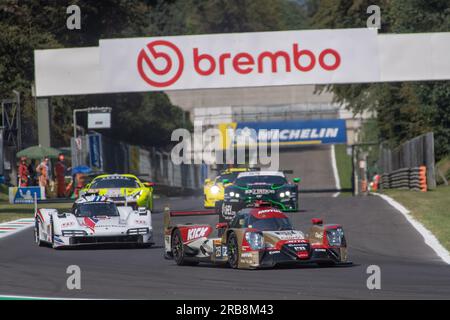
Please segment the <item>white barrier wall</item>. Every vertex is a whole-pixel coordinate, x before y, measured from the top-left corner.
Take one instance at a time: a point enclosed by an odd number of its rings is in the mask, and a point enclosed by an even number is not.
[[[103,92],[100,79],[99,47],[87,47],[85,48],[55,49],[43,50],[34,50],[36,97],[67,95],[94,94]]]
[[[376,35],[375,31],[367,29],[348,29],[344,30],[322,30],[232,34],[105,40],[100,40],[100,47],[42,50],[35,50],[35,73],[36,93],[37,97],[103,93],[127,91],[143,91],[261,86],[271,86],[299,84],[379,82],[401,81],[450,80],[450,33],[394,34]],[[179,66],[179,56],[183,61],[182,71],[178,76]],[[156,75],[160,75],[159,79],[151,78]]]
[[[380,71],[380,82],[403,81],[426,80],[446,80],[450,79],[450,32],[445,33],[435,33],[384,35],[378,35],[378,48]]]

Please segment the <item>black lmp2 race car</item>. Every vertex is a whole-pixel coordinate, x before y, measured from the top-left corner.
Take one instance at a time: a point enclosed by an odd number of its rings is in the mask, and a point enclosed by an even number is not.
[[[257,171],[253,172],[244,172],[239,174],[233,184],[225,187],[224,200],[217,203],[216,210],[219,213],[219,222],[228,222],[232,220],[237,212],[255,201],[264,201],[285,212],[293,212],[298,211],[298,187],[297,183],[300,182],[300,178],[294,178],[293,183],[289,183],[283,172],[275,171]]]

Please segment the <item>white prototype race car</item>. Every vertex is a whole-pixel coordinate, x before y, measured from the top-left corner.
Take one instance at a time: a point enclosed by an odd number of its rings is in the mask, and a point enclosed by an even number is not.
[[[36,209],[35,214],[35,241],[40,246],[46,244],[56,248],[84,245],[126,243],[148,246],[153,245],[153,236],[151,212],[145,208],[139,208],[134,211],[132,207],[126,206],[118,206],[111,200],[104,196],[92,195],[85,195],[77,199],[73,205],[71,212],[66,212],[60,213],[55,209]]]

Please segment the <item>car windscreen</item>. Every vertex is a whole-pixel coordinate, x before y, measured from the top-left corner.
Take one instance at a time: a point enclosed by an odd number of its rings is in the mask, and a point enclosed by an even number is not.
[[[221,182],[225,179],[226,179],[230,182],[233,182],[236,178],[239,173],[240,172],[232,172],[234,173],[224,174],[222,175],[217,178],[217,182]]]
[[[237,178],[235,182],[236,185],[243,186],[254,184],[261,184],[282,185],[287,183],[287,182],[286,178],[282,176],[270,175],[260,175],[256,176],[245,176]]]
[[[118,210],[115,204],[113,203],[97,202],[99,203],[87,203],[79,205],[75,210],[74,214],[78,217],[83,217],[106,216],[119,216]]]
[[[113,178],[103,178],[94,180],[90,187],[92,189],[115,188],[139,188],[139,185],[135,179],[126,177],[117,177]]]
[[[261,231],[272,231],[291,230],[293,229],[291,224],[288,218],[281,218],[279,217],[275,218],[271,218],[259,219],[253,216],[250,216],[248,222],[248,227],[257,229]]]

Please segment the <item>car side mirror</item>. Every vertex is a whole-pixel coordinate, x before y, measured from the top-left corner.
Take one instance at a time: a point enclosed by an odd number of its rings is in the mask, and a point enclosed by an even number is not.
[[[151,187],[155,186],[155,183],[151,182],[145,182],[143,183],[145,187]]]
[[[229,179],[223,179],[222,182],[223,184],[227,184],[231,182],[230,181]]]
[[[221,229],[226,228],[228,227],[228,223],[226,222],[220,222],[222,223],[217,223],[216,225],[216,229]]]
[[[321,225],[323,224],[323,220],[319,218],[313,218],[311,221],[313,225]]]
[[[295,178],[293,178],[293,182],[296,183],[302,182],[301,181],[301,179],[297,177]]]
[[[137,209],[139,215],[142,216],[146,216],[147,214],[147,209],[144,207],[139,207],[138,210]]]
[[[204,183],[207,184],[211,182],[211,179],[207,178],[208,179],[205,179]]]

